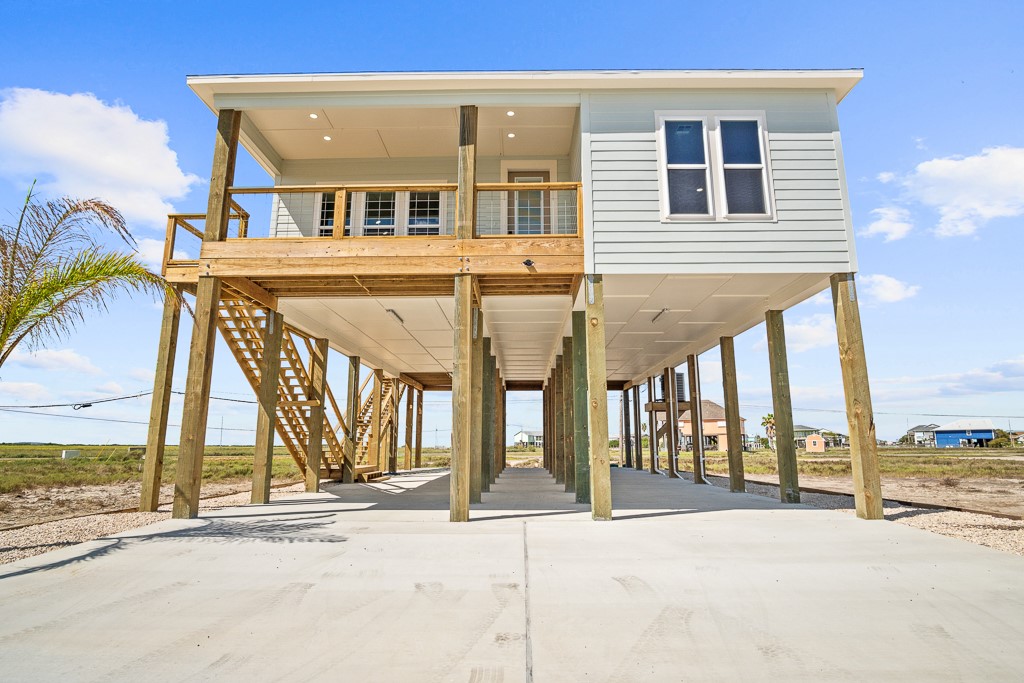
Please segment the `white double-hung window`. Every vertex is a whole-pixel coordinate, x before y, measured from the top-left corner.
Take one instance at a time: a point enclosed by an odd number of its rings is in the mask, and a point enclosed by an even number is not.
[[[659,163],[659,194],[663,222],[686,221],[772,220],[774,216],[772,211],[770,170],[766,154],[764,112],[738,112],[722,113],[702,112],[658,112],[657,117],[657,144]]]

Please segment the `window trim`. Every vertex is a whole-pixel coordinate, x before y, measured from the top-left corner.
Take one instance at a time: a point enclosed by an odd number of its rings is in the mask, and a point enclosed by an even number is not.
[[[345,187],[350,207],[347,215],[348,223],[346,227],[349,233],[348,237],[378,237],[364,234],[365,228],[392,228],[394,233],[385,237],[409,236],[409,225],[410,191],[385,191],[395,193],[395,205],[394,224],[390,226],[374,226],[366,223],[365,202],[366,191],[362,187],[377,187],[372,185],[340,183],[336,184],[324,184],[325,191],[336,186]],[[448,221],[448,192],[439,192],[439,224],[435,226],[412,226],[416,227],[435,227],[439,231],[437,237],[446,237],[445,230],[449,228]],[[324,191],[315,193],[313,237],[327,237],[318,234],[321,229],[319,218],[322,211]],[[419,184],[427,186],[445,183],[446,180],[418,180],[409,182],[389,181],[390,184],[413,186]],[[454,221],[450,228],[454,231]]]
[[[778,223],[771,160],[768,152],[766,119],[764,110],[666,110],[655,112],[655,129],[658,170],[659,205],[662,223],[753,222]],[[709,203],[709,214],[671,214],[669,208],[669,196],[667,150],[665,139],[665,122],[670,121],[699,121],[704,122],[705,152],[708,167]],[[725,170],[720,121],[757,121],[762,163],[761,167],[766,214],[747,214],[729,213],[725,187]],[[745,165],[729,164],[730,168],[757,168],[757,165]]]

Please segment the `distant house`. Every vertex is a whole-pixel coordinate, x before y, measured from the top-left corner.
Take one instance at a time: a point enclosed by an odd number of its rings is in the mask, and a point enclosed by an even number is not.
[[[826,441],[822,435],[815,433],[807,436],[805,440],[805,448],[807,452],[814,453],[824,453],[826,449]]]
[[[517,432],[513,437],[515,446],[524,447],[539,447],[543,445],[543,431],[524,431]]]
[[[702,399],[701,404],[702,421],[705,445],[706,450],[727,450],[728,446],[725,411],[723,407],[712,401]],[[682,436],[681,444],[684,450],[692,450],[692,423],[689,409],[682,412],[679,420],[680,432]],[[740,417],[740,429],[741,435],[745,435],[745,418]]]
[[[914,427],[908,430],[907,434],[914,445],[921,446],[929,446],[934,447],[936,444],[935,430],[940,426],[936,424],[922,424]]]
[[[841,448],[849,444],[848,436],[820,428],[803,425],[794,425],[794,439],[798,448],[808,448],[807,443],[807,439],[813,435],[817,435],[824,440],[826,446],[832,448]]]
[[[935,442],[937,447],[944,448],[973,447],[985,447],[995,436],[995,428],[990,419],[966,419],[953,422],[935,429]]]

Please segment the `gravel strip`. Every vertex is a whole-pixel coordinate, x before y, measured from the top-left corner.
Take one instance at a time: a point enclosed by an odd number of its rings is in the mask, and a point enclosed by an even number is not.
[[[886,500],[882,503],[886,520],[899,523],[1003,551],[1024,556],[1024,521],[1004,519],[981,514],[939,509],[929,509],[905,506]],[[854,499],[849,496],[803,492],[801,496],[801,503],[823,509],[836,510],[853,514],[855,510]],[[779,496],[777,486],[748,482],[746,486],[747,492],[775,499]],[[728,478],[710,475],[708,479],[713,485],[728,489]],[[692,480],[692,475],[680,473],[682,477]]]
[[[171,505],[162,505],[157,512],[135,512],[91,515],[61,520],[0,532],[0,564],[5,564],[69,546],[123,532],[170,518]],[[239,493],[200,501],[200,509],[213,510],[248,504],[250,499],[250,491],[244,491]],[[291,486],[271,490],[271,500],[304,492],[304,485],[300,483]]]

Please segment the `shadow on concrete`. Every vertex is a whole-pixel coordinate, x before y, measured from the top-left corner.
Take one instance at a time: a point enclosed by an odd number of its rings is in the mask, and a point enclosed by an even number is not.
[[[211,541],[222,544],[227,543],[265,542],[280,544],[315,543],[342,543],[348,540],[346,536],[323,533],[323,529],[334,522],[334,513],[311,515],[307,512],[305,517],[282,519],[260,519],[241,521],[204,516],[196,525],[168,531],[145,534],[137,534],[130,532],[121,537],[100,539],[91,543],[92,547],[79,555],[8,572],[0,568],[0,580],[6,579],[88,562],[126,550],[136,543],[190,541]],[[277,516],[281,514],[268,511],[267,516]]]

